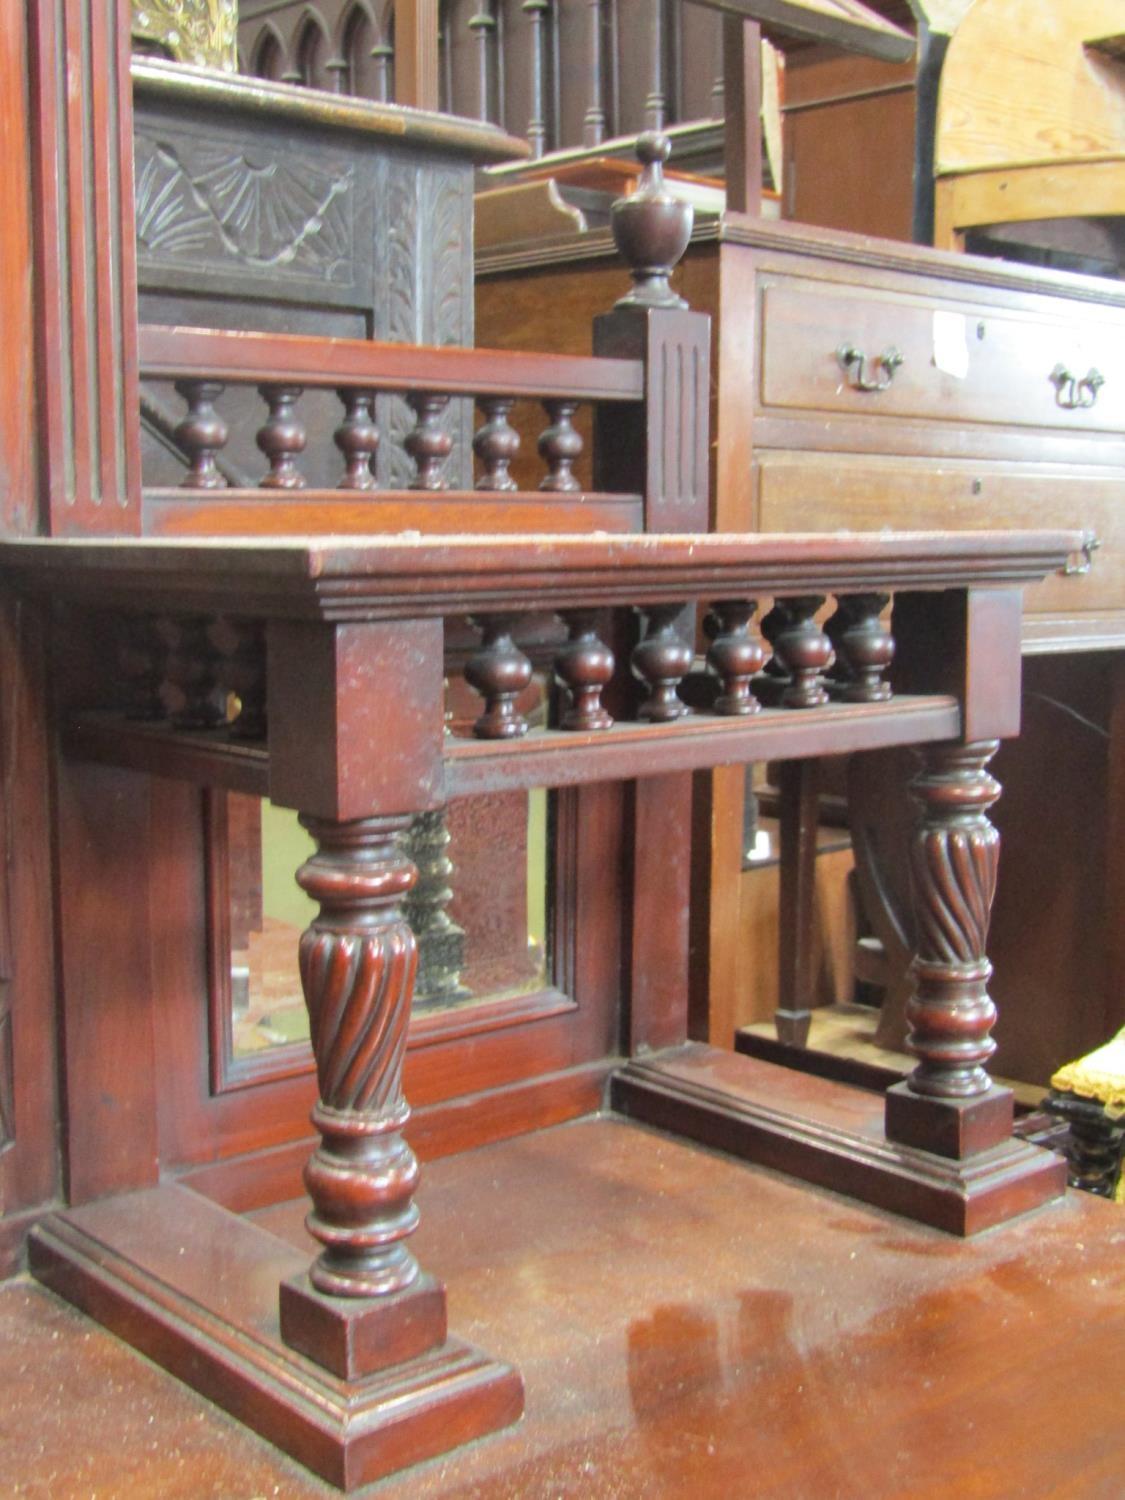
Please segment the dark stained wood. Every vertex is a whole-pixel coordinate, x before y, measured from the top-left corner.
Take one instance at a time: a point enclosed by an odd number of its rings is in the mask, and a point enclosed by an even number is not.
[[[329,529],[335,534],[414,531],[424,534],[448,534],[472,520],[475,529],[520,534],[550,532],[637,532],[643,528],[643,501],[639,495],[582,493],[557,498],[525,490],[511,496],[449,490],[421,495],[408,491],[379,491],[345,499],[339,491],[302,490],[299,497],[263,497],[259,491],[230,489],[187,499],[181,490],[147,490],[144,501],[145,533],[156,536],[208,536],[216,534],[303,535]]]
[[[613,653],[599,638],[597,632],[597,615],[591,610],[566,611],[563,618],[568,628],[568,641],[555,657],[555,675],[566,687],[570,700],[559,721],[562,730],[584,731],[609,729],[614,721],[601,700],[602,691],[613,677],[615,664]]]
[[[113,6],[98,6],[88,15],[68,0],[42,0],[29,11],[30,93],[37,280],[39,289],[35,349],[38,380],[43,527],[56,534],[140,532],[140,486],[136,328],[133,314],[136,292],[129,39],[126,14]]]
[[[767,710],[749,720],[691,715],[661,726],[618,721],[607,730],[535,730],[517,739],[492,742],[454,738],[445,745],[442,779],[446,799],[521,788],[576,786],[635,773],[642,753],[647,774],[699,769],[714,763],[883,748],[949,738],[960,730],[961,714],[953,695],[902,695],[894,705],[830,705],[814,711]],[[256,746],[233,741],[225,730],[215,735],[172,736],[161,726],[124,725],[119,717],[90,714],[76,719],[64,737],[69,752],[98,762],[154,772],[160,769],[187,780],[260,795],[275,794],[269,756]]]
[[[32,211],[29,171],[29,134],[26,8],[12,0],[5,0],[0,25],[0,93],[2,116],[0,127],[8,186],[6,209],[0,220],[0,313],[6,333],[0,353],[0,380],[7,395],[0,411],[0,527],[5,532],[26,532],[38,530],[38,500],[33,421],[36,408],[35,368],[27,353],[33,344]]]
[[[636,781],[633,788],[632,873],[629,996],[626,1037],[629,1056],[674,1045],[686,1040],[688,1017],[689,919],[691,899],[691,839],[672,835],[691,826],[692,778],[680,776],[647,776]]]
[[[775,1021],[779,1041],[802,1048],[807,1041],[815,979],[814,965],[816,958],[810,938],[815,914],[816,850],[820,776],[817,760],[785,761],[779,767],[781,848],[778,966],[778,1008]]]
[[[883,1100],[867,1092],[739,1054],[691,1043],[662,1055],[634,1058],[615,1075],[610,1095],[615,1107],[634,1118],[834,1190],[957,1235],[973,1235],[1061,1196],[1065,1185],[1065,1164],[1054,1154],[1012,1139],[961,1160],[895,1143],[883,1137]]]
[[[29,1211],[60,1194],[61,1184],[56,1132],[59,1094],[55,1063],[57,1043],[56,980],[52,914],[53,863],[50,850],[50,751],[46,671],[49,631],[44,609],[8,598],[0,609],[0,678],[3,682],[6,732],[0,745],[0,816],[4,849],[10,852],[0,866],[0,1129],[5,1147],[0,1152],[0,1200],[4,1205],[0,1231],[0,1276],[10,1275],[21,1264]]]
[[[724,113],[729,122],[724,131],[724,173],[727,207],[732,211],[756,215],[761,212],[762,191],[761,98],[761,29],[756,20],[724,14],[722,32]]]
[[[465,668],[465,678],[483,699],[484,709],[473,725],[473,733],[479,739],[505,741],[527,734],[528,721],[517,709],[517,700],[531,682],[533,671],[532,662],[513,642],[511,633],[518,618],[515,614],[489,614],[471,617],[471,623],[479,627],[482,633],[480,646],[469,658]]]
[[[704,621],[704,630],[710,641],[707,656],[708,665],[720,680],[722,690],[713,705],[714,713],[738,717],[758,712],[761,706],[751,688],[753,678],[763,667],[767,654],[763,645],[750,634],[750,622],[757,608],[756,600],[740,601],[717,601]]]
[[[639,710],[641,717],[654,723],[665,724],[681,719],[691,712],[676,690],[691,667],[694,656],[693,646],[686,641],[680,632],[679,623],[682,611],[677,604],[654,606],[645,611],[644,635],[633,651],[631,661],[633,673],[647,686],[647,694]]]
[[[952,1240],[644,1129],[601,1119],[436,1164],[422,1186],[424,1251],[466,1313],[469,1338],[487,1336],[524,1372],[528,1394],[524,1421],[452,1457],[382,1482],[388,1500],[520,1500],[561,1491],[588,1462],[603,1489],[735,1495],[757,1473],[783,1494],[823,1494],[863,1486],[892,1500],[914,1500],[959,1487],[974,1500],[1009,1500],[1014,1492],[1112,1497],[1125,1456],[1118,1392],[1103,1378],[1125,1335],[1119,1213],[1102,1201],[1074,1193],[1051,1211],[969,1242]],[[327,1500],[328,1488],[33,1283],[0,1290],[0,1375],[8,1400],[7,1472],[15,1485],[47,1472],[59,1496],[100,1490],[141,1500],[199,1500],[199,1495],[282,1494],[289,1500]],[[299,1242],[299,1205],[262,1215],[261,1226]],[[755,1282],[747,1288],[747,1247],[753,1247]],[[684,1267],[706,1266],[685,1290]],[[918,1376],[940,1350],[940,1373]],[[503,1263],[508,1275],[487,1275],[488,1263]]]
[[[586,358],[482,348],[466,349],[368,340],[142,325],[140,333],[140,366],[146,378],[200,378],[272,384],[290,381],[303,387],[335,388],[344,381],[363,388],[424,393],[434,390],[471,395],[526,396],[557,395],[604,401],[639,401],[644,393],[642,368],[637,358]]]
[[[125,1333],[159,1364],[204,1386],[209,1397],[340,1488],[348,1490],[517,1420],[522,1408],[522,1386],[516,1372],[451,1339],[430,1354],[357,1381],[345,1381],[289,1349],[277,1333],[276,1293],[261,1273],[264,1262],[283,1277],[298,1274],[305,1258],[271,1235],[215,1207],[184,1189],[169,1186],[91,1206],[70,1216],[48,1219],[35,1233],[31,1251],[37,1276],[118,1332]],[[222,1256],[223,1277],[211,1274],[211,1254]],[[133,1245],[139,1233],[146,1246],[137,1258]]]
[[[146,891],[150,865],[148,782],[128,772],[71,763],[60,768],[57,785],[58,901],[65,1058],[64,1080],[67,1127],[66,1188],[68,1201],[75,1204],[156,1182],[159,1169],[154,1104],[158,1088],[151,997],[152,953],[161,913],[151,911],[144,897],[133,904],[129,925],[114,924],[111,915],[125,890]],[[106,1069],[114,1069],[115,1086],[106,1088]],[[115,1065],[121,1058],[130,1059],[127,1068]]]

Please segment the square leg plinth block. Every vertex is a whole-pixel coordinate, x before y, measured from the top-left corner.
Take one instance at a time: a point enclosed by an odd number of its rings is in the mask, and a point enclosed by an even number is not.
[[[174,1183],[102,1200],[42,1220],[29,1243],[30,1269],[38,1279],[330,1483],[349,1491],[517,1422],[523,1410],[523,1384],[515,1368],[445,1334],[444,1291],[429,1278],[388,1302],[390,1315],[364,1326],[371,1301],[360,1301],[342,1324],[320,1321],[319,1294],[300,1295],[308,1260],[304,1251]],[[282,1339],[279,1324],[279,1285],[288,1285],[291,1313],[314,1339],[333,1341],[344,1358],[377,1358],[380,1368],[350,1379]]]
[[[307,1273],[284,1280],[279,1287],[280,1334],[285,1343],[343,1379],[354,1380],[413,1359],[441,1345],[448,1335],[445,1288],[431,1276],[423,1275],[405,1291],[382,1298],[354,1299],[325,1295],[312,1286]]]
[[[885,1096],[885,1132],[888,1140],[956,1160],[961,1160],[997,1146],[1011,1137],[1014,1115],[1012,1091],[994,1084],[987,1093],[967,1100],[937,1098],[914,1093],[904,1081],[887,1089]]]

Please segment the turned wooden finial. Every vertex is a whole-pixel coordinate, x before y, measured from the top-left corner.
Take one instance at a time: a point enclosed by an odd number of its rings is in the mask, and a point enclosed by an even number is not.
[[[630,266],[635,287],[615,305],[684,308],[688,303],[670,288],[669,277],[689,244],[694,215],[692,207],[676,198],[665,186],[662,167],[671,152],[668,137],[648,131],[637,138],[636,155],[645,166],[634,194],[615,200],[611,210],[612,229],[617,248]]]

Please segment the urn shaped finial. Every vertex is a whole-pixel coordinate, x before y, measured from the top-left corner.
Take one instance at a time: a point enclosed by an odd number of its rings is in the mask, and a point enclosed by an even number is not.
[[[644,168],[634,194],[615,200],[611,211],[613,236],[618,249],[629,264],[634,283],[632,291],[618,301],[617,306],[686,307],[686,302],[671,289],[668,277],[688,246],[693,222],[693,208],[677,199],[667,188],[662,171],[671,149],[667,136],[648,131],[637,138],[636,153]]]

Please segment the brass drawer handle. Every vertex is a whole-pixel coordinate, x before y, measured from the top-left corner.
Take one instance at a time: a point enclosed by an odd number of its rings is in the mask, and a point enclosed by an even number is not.
[[[1084,576],[1090,572],[1095,551],[1101,548],[1102,543],[1099,537],[1093,531],[1087,531],[1083,533],[1080,548],[1082,562],[1068,561],[1059,572],[1063,577]]]
[[[850,344],[840,344],[835,355],[845,372],[853,371],[852,388],[864,392],[879,392],[887,390],[892,383],[896,371],[904,362],[904,355],[895,346],[889,346],[874,361],[875,368],[884,372],[881,376],[877,375],[873,378],[868,372],[868,357],[858,348]]]
[[[1065,409],[1089,409],[1095,405],[1100,389],[1105,383],[1105,377],[1092,366],[1085,377],[1079,379],[1060,361],[1048,377],[1056,389],[1056,404]]]

